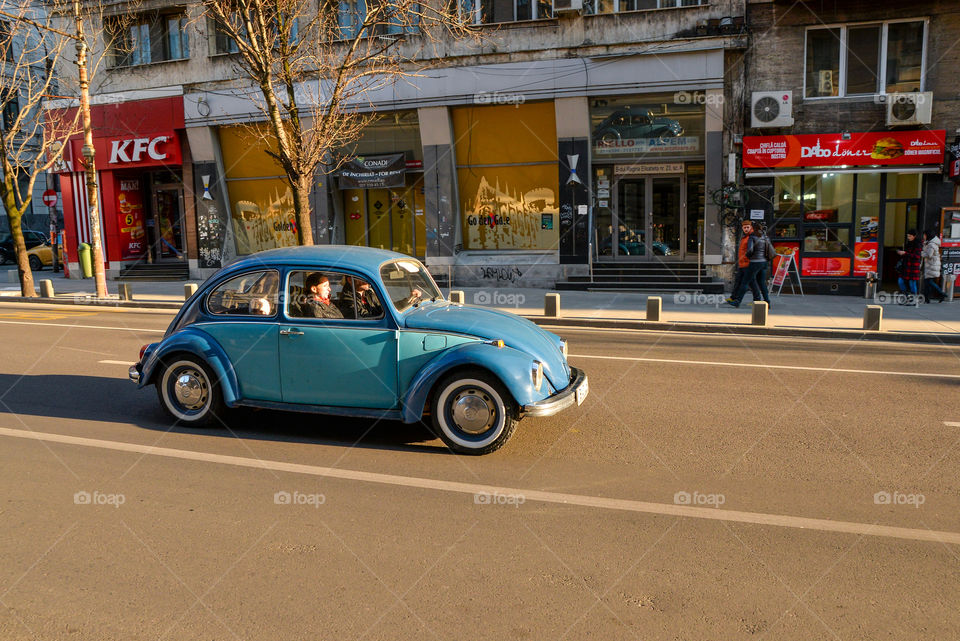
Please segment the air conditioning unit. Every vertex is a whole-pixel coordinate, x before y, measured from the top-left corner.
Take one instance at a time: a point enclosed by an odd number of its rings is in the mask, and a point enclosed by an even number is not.
[[[930,124],[932,119],[933,92],[916,92],[914,93],[900,93],[888,94],[886,98],[887,113],[886,126],[915,125]]]
[[[583,8],[583,0],[552,0],[553,8],[553,13],[576,12],[581,12]]]
[[[751,106],[751,128],[776,128],[793,126],[794,122],[792,115],[792,91],[760,91],[752,93]]]

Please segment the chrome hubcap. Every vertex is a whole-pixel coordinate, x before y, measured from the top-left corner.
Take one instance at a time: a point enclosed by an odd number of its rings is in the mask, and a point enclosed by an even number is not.
[[[174,381],[173,389],[175,398],[180,405],[187,410],[194,411],[202,409],[206,404],[208,395],[206,378],[203,373],[195,369],[185,369],[178,373]]]
[[[491,427],[496,415],[492,399],[482,389],[471,388],[460,391],[454,398],[452,404],[453,419],[458,428],[470,434],[480,434],[486,431]]]

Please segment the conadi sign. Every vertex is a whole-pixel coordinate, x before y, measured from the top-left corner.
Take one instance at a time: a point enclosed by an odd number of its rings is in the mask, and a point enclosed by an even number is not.
[[[942,164],[944,159],[945,130],[915,130],[905,131],[871,132],[845,134],[840,133],[772,136],[744,136],[743,141],[743,164],[745,168],[872,166]]]
[[[406,168],[405,155],[401,153],[375,156],[358,156],[346,164],[339,172],[340,188],[372,189],[381,188],[400,188],[405,186],[405,174]]]

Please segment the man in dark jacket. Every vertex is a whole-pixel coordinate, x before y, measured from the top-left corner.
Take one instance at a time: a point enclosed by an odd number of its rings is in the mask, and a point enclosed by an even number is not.
[[[306,304],[302,306],[304,316],[317,318],[342,319],[344,314],[330,300],[331,287],[327,276],[319,272],[315,272],[307,276],[304,284],[305,290],[309,292]]]
[[[747,288],[751,289],[755,300],[761,300],[761,294],[757,285],[757,275],[766,268],[766,245],[762,238],[754,228],[753,223],[749,220],[743,220],[742,225],[743,236],[738,247],[738,265],[739,269],[738,282],[732,295],[725,302],[734,307],[739,307]]]
[[[369,283],[364,280],[347,276],[344,280],[338,303],[344,317],[354,319],[369,319],[381,317],[383,310]]]

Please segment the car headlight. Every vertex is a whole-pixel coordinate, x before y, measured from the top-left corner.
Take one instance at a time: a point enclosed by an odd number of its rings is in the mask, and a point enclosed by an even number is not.
[[[543,381],[543,367],[542,363],[535,360],[531,368],[531,372],[533,385],[536,390],[539,391],[542,385]]]
[[[562,355],[565,360],[568,358],[568,346],[567,341],[563,340],[561,342],[561,349]]]

